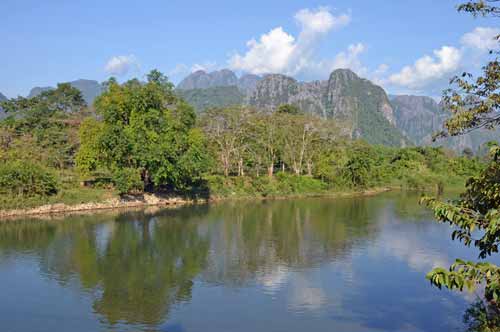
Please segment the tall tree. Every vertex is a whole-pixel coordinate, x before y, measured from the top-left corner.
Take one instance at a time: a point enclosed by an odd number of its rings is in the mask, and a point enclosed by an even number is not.
[[[231,108],[215,108],[206,111],[200,122],[203,129],[213,147],[223,174],[228,177],[235,167],[238,175],[243,175],[243,159],[249,142],[247,136],[248,132],[247,128],[252,111],[244,107],[233,107]]]
[[[7,113],[8,117],[0,122],[0,132],[3,132],[4,140],[4,153],[0,153],[11,159],[33,160],[62,169],[73,165],[73,157],[79,143],[75,134],[86,106],[80,91],[67,83],[59,84],[56,89],[43,92],[39,95],[32,98],[26,98],[20,97],[3,102],[1,106]]]
[[[458,201],[442,202],[433,198],[424,198],[423,201],[432,208],[438,220],[452,225],[455,229],[452,234],[452,239],[457,239],[469,246],[473,245],[479,249],[479,258],[485,259],[498,253],[500,242],[500,147],[494,145],[490,152],[490,163],[480,175],[468,180],[466,190]],[[494,58],[483,67],[482,75],[476,78],[467,73],[451,80],[452,87],[444,92],[444,100],[453,113],[452,117],[445,123],[445,127],[441,135],[460,135],[479,128],[493,128],[500,125],[500,67],[497,53],[492,51]],[[437,268],[430,272],[427,277],[434,286],[458,290],[484,288],[484,297],[487,304],[480,304],[485,319],[472,325],[474,331],[498,331],[500,327],[500,267],[484,260],[477,262],[457,260],[449,269]],[[499,16],[500,8],[493,5],[497,0],[488,1],[472,1],[459,6],[459,11],[469,12],[476,16]]]
[[[147,83],[143,84],[137,80],[131,80],[120,86],[114,79],[106,83],[107,90],[95,100],[96,111],[102,118],[102,127],[99,133],[95,133],[97,126],[87,125],[82,127],[81,136],[82,144],[78,154],[79,168],[87,172],[95,170],[100,164],[116,175],[116,179],[126,183],[128,177],[131,181],[132,189],[136,189],[138,175],[146,187],[151,185],[156,188],[183,189],[197,182],[206,168],[206,156],[203,152],[205,142],[202,134],[195,127],[195,114],[193,109],[174,94],[172,85],[163,74],[155,70],[148,75]]]

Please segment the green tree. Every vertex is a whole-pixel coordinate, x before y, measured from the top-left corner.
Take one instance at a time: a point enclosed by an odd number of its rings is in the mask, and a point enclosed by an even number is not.
[[[252,110],[244,107],[231,107],[229,108],[216,108],[208,110],[204,113],[200,122],[203,130],[209,140],[210,144],[220,168],[225,177],[229,176],[235,167],[238,175],[243,175],[243,168],[244,158],[248,148],[249,142],[249,137],[247,137],[249,120],[252,115]]]
[[[352,186],[357,187],[366,187],[368,184],[369,175],[371,167],[369,160],[360,156],[354,156],[348,160],[344,168],[343,176]]]
[[[1,105],[7,113],[8,117],[0,122],[0,131],[5,134],[1,135],[6,138],[9,132],[9,144],[3,144],[3,155],[11,159],[34,160],[43,164],[61,169],[72,167],[75,152],[79,143],[75,134],[86,105],[80,91],[67,83],[58,84],[56,89],[46,91],[32,98],[19,97],[5,102]]]
[[[139,188],[135,183],[139,172],[145,188],[152,186],[156,189],[184,190],[198,183],[207,166],[207,160],[203,148],[205,144],[203,137],[195,127],[195,114],[192,108],[174,94],[173,86],[164,75],[154,69],[147,77],[148,81],[144,84],[135,79],[120,85],[114,79],[106,83],[107,90],[95,100],[96,111],[102,118],[102,124],[93,126],[94,120],[87,120],[80,131],[81,145],[78,155],[78,167],[85,171],[91,171],[102,165],[114,174],[120,175],[115,179],[122,183],[132,183],[134,192]],[[134,176],[126,181],[123,177],[127,175]]]
[[[473,245],[479,249],[479,258],[485,259],[497,253],[500,242],[500,147],[494,146],[490,152],[490,163],[479,175],[468,180],[466,190],[458,201],[442,202],[433,198],[424,198],[423,201],[432,208],[437,219],[442,222],[448,223],[455,228],[451,239],[457,239],[469,246]],[[469,74],[465,73],[460,77],[453,78],[451,82],[455,86],[444,92],[444,100],[453,113],[452,117],[445,123],[445,130],[440,135],[460,135],[479,128],[493,128],[500,124],[499,108],[500,104],[500,67],[496,53],[495,58],[482,68],[483,74],[475,79]],[[500,327],[496,318],[500,315],[500,267],[483,260],[478,262],[458,260],[448,269],[436,268],[426,276],[434,286],[458,290],[484,288],[485,303],[478,307],[485,309],[479,312],[485,317],[480,324],[469,324],[472,331],[498,331]],[[499,8],[493,5],[494,1],[473,1],[459,6],[459,10],[482,16],[498,16]],[[480,315],[473,308],[468,314],[474,314],[476,321],[481,321]]]

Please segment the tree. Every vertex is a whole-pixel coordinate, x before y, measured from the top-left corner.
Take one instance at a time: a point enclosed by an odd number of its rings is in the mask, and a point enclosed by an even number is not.
[[[500,242],[500,148],[494,145],[490,152],[490,163],[479,175],[468,180],[465,191],[457,201],[442,202],[434,198],[424,198],[423,202],[432,208],[438,221],[448,223],[455,228],[451,239],[457,239],[467,246],[473,245],[479,249],[479,258],[484,259],[498,253]],[[456,86],[444,91],[444,101],[454,114],[445,124],[445,129],[440,135],[460,135],[479,128],[494,128],[500,124],[499,108],[500,104],[500,69],[498,58],[496,57],[484,66],[482,75],[474,79],[471,74],[465,73],[460,77],[453,78],[450,83]],[[493,318],[500,316],[500,267],[486,261],[477,262],[458,260],[448,269],[436,268],[426,276],[434,286],[461,290],[466,289],[472,290],[479,287],[484,288],[484,297],[487,303],[478,306],[484,308],[483,313],[487,319],[484,323],[471,325],[474,331],[499,331],[498,319]],[[500,9],[492,4],[498,0],[474,1],[459,6],[459,10],[482,16],[498,16]],[[477,313],[474,309],[467,314]]]
[[[9,116],[0,123],[1,130],[4,134],[9,133],[9,144],[4,144],[5,150],[10,147],[9,155],[14,159],[29,159],[61,169],[73,166],[73,157],[78,145],[78,141],[75,134],[86,105],[80,91],[67,83],[59,84],[56,89],[46,91],[32,98],[26,98],[20,97],[3,102],[2,106]]]
[[[254,158],[257,169],[257,174],[260,174],[258,169],[262,163],[266,166],[268,177],[273,177],[275,165],[280,156],[280,149],[282,148],[283,138],[280,134],[281,118],[281,114],[277,113],[259,113],[252,117],[252,121],[250,122],[249,135],[252,139],[252,144],[250,146],[250,151]]]
[[[222,169],[222,173],[227,177],[231,172],[234,166],[237,166],[237,175],[243,175],[243,159],[248,146],[247,127],[249,119],[252,110],[242,107],[234,107],[232,108],[215,108],[206,111],[201,120],[201,126],[211,143],[216,155]]]
[[[152,186],[156,189],[184,190],[198,182],[207,166],[206,154],[202,151],[205,144],[203,137],[195,127],[195,114],[193,109],[174,94],[172,85],[163,74],[155,70],[149,74],[147,83],[143,84],[137,80],[131,80],[120,86],[114,79],[106,83],[107,90],[95,100],[96,111],[102,118],[102,123],[93,125],[96,120],[87,120],[82,127],[80,138],[82,142],[78,154],[78,167],[84,171],[93,171],[101,164],[116,176],[115,182],[132,183],[134,192],[138,189],[136,174],[139,172],[145,188]],[[127,182],[126,175],[132,176]]]
[[[295,175],[302,175],[308,156],[311,156],[313,152],[312,149],[318,139],[320,139],[319,130],[321,119],[308,115],[303,115],[295,113],[285,112],[279,112],[282,125],[280,126],[281,134],[283,141],[283,147],[282,160],[290,167],[291,167]]]

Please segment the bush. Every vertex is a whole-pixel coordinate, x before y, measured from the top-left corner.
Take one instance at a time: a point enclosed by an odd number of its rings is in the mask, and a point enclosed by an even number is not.
[[[54,174],[43,167],[35,163],[24,161],[11,161],[0,165],[0,193],[13,196],[22,196],[26,197],[41,196],[48,196],[56,194],[58,191],[58,183]]]
[[[138,193],[142,193],[144,190],[144,183],[142,179],[140,170],[133,168],[123,168],[114,172],[113,179],[114,184],[119,194]]]

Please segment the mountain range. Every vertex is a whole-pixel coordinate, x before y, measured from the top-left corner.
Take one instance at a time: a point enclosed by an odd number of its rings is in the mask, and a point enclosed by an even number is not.
[[[443,139],[436,142],[432,141],[432,135],[440,130],[449,114],[445,108],[430,97],[407,95],[388,96],[383,88],[359,76],[347,69],[339,69],[332,72],[326,81],[300,82],[289,76],[278,74],[269,74],[262,77],[254,75],[244,75],[239,78],[230,70],[225,69],[209,73],[202,71],[193,72],[177,85],[177,92],[200,112],[211,107],[223,107],[242,104],[272,111],[282,104],[295,104],[305,112],[325,118],[333,118],[339,120],[349,131],[353,138],[362,138],[371,143],[398,146],[410,144],[417,145],[442,145],[458,151],[468,148],[476,150],[487,141],[500,139],[500,131],[483,130],[457,137]],[[241,82],[249,78],[251,83],[245,86]]]
[[[195,71],[182,80],[177,86],[178,91],[179,90],[208,89],[208,88],[223,87],[236,86],[241,92],[246,94],[251,92],[254,89],[261,77],[256,75],[248,74],[242,76],[238,78],[235,73],[227,69],[223,69],[221,70],[215,71],[208,73],[202,70]]]
[[[8,100],[6,96],[1,93],[0,94],[0,102],[6,101]],[[5,118],[5,113],[0,105],[0,118],[1,120],[4,116]]]
[[[89,105],[91,105],[96,97],[100,95],[103,91],[102,85],[98,82],[94,80],[79,79],[74,81],[68,82],[73,87],[80,90],[85,101]],[[55,88],[53,87],[33,87],[27,97],[31,98],[40,94],[45,91],[51,90]]]
[[[238,105],[247,105],[273,112],[282,104],[294,104],[305,112],[324,118],[331,118],[339,121],[352,138],[361,138],[372,144],[380,144],[392,146],[419,145],[442,145],[461,152],[466,148],[477,150],[487,141],[500,139],[500,131],[481,130],[465,135],[432,142],[432,135],[440,130],[449,114],[443,106],[430,97],[409,95],[394,95],[388,96],[383,88],[347,69],[338,69],[332,72],[327,80],[306,82],[300,82],[289,76],[278,74],[269,74],[262,76],[247,74],[240,77],[230,70],[224,69],[207,73],[201,70],[191,73],[176,86],[176,92],[199,112],[215,107],[224,107]],[[96,81],[80,79],[68,83],[80,90],[87,104],[91,105],[96,97],[102,93],[104,87]],[[34,87],[27,97],[33,97],[54,87]],[[0,101],[5,100],[5,96],[0,93]]]

